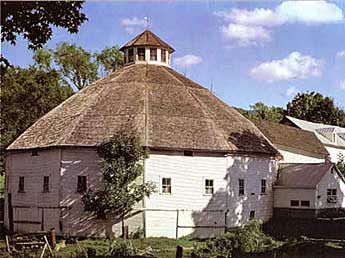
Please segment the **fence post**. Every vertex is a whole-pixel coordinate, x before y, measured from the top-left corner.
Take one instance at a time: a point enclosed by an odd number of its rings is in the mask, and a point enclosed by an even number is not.
[[[224,221],[225,225],[224,226],[224,232],[227,233],[227,217],[229,210],[225,210],[225,211],[224,215],[225,213]]]
[[[176,218],[176,239],[178,239],[178,231],[179,217],[179,211],[177,208],[176,213],[177,211]]]
[[[177,246],[176,251],[176,258],[182,258],[183,254],[183,247],[179,246]]]

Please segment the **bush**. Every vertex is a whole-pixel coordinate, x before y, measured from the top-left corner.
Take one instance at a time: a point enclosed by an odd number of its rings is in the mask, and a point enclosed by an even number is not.
[[[120,238],[116,239],[111,243],[110,249],[109,251],[110,255],[117,257],[126,257],[133,256],[136,254],[135,249],[131,246],[130,242],[124,240]]]

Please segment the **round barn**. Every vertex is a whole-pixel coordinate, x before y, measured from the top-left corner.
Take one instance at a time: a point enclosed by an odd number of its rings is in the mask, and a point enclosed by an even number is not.
[[[14,141],[7,149],[6,164],[6,190],[5,225],[17,232],[23,232],[54,229],[61,235],[104,235],[110,224],[113,232],[121,234],[121,225],[108,220],[97,219],[84,212],[81,200],[83,192],[98,185],[102,179],[97,146],[122,128],[129,126],[135,128],[142,138],[144,145],[149,151],[149,156],[145,161],[145,172],[140,180],[155,183],[158,190],[135,207],[124,223],[133,232],[142,229],[146,237],[153,236],[180,237],[185,235],[208,236],[229,228],[245,224],[253,217],[266,221],[272,216],[273,204],[272,183],[275,179],[278,152],[254,125],[233,108],[224,103],[207,89],[178,73],[170,67],[171,55],[175,50],[148,29],[120,48],[125,56],[125,67],[84,88],[42,117]]]

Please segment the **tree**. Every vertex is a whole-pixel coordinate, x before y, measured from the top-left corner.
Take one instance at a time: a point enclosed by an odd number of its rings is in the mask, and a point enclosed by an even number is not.
[[[40,48],[52,37],[52,30],[51,26],[59,27],[67,29],[69,33],[77,33],[81,24],[87,20],[87,17],[82,13],[80,11],[84,3],[83,1],[1,1],[1,42],[7,41],[14,45],[16,44],[17,35],[21,35],[29,41],[29,49],[35,49]]]
[[[287,104],[287,115],[312,122],[328,124],[336,125],[345,127],[345,111],[335,106],[333,99],[329,97],[325,97],[319,93],[311,92],[307,92],[305,93],[298,93],[294,98],[294,99]]]
[[[120,68],[124,65],[124,59],[123,52],[121,52],[118,46],[115,46],[111,47],[107,47],[104,49],[99,53],[95,53],[96,62],[97,62],[99,66],[103,67],[103,75],[108,74],[115,71]]]
[[[143,147],[139,136],[134,132],[130,130],[117,132],[109,141],[99,145],[98,152],[102,160],[102,171],[103,181],[101,186],[97,189],[90,189],[83,195],[82,200],[84,204],[84,210],[96,215],[100,218],[106,218],[107,215],[111,214],[112,218],[116,218],[119,221],[123,219],[125,215],[132,210],[134,205],[142,200],[145,196],[149,196],[156,189],[152,183],[138,183],[140,177],[143,173],[144,169],[143,164],[143,160],[147,157],[147,153]]]
[[[3,77],[1,85],[1,101],[0,105],[1,117],[0,135],[1,151],[1,157],[0,174],[3,173],[4,151],[10,143],[39,118],[73,94],[73,92],[67,85],[61,84],[61,76],[57,71],[53,70],[47,72],[31,66],[27,69],[16,67],[9,67]]]
[[[275,122],[279,122],[283,119],[285,114],[285,110],[283,108],[279,107],[272,106],[268,106],[261,102],[254,103],[256,104],[250,106],[253,111],[253,118],[255,118],[267,120]]]

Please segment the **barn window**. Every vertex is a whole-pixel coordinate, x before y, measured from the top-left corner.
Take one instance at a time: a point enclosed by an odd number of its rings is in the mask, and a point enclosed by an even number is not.
[[[205,194],[213,194],[214,192],[214,180],[212,179],[205,179]]]
[[[327,203],[337,203],[337,189],[327,189]]]
[[[162,178],[162,193],[169,193],[170,195],[171,191],[171,178]]]
[[[299,200],[291,200],[290,202],[290,206],[294,207],[299,206]]]
[[[150,60],[155,61],[157,60],[157,49],[155,48],[150,48]]]
[[[183,151],[184,156],[193,156],[193,151],[189,151],[185,150],[187,151]]]
[[[87,188],[87,180],[86,176],[78,176],[77,187],[77,191],[78,193],[82,193],[86,192]]]
[[[302,200],[301,202],[301,206],[308,207],[310,207],[310,201],[306,200]]]
[[[24,176],[20,176],[19,178],[18,187],[18,192],[19,192],[23,193],[24,191]]]
[[[239,182],[239,195],[244,195],[245,194],[244,189],[244,179],[239,179],[238,184]]]
[[[165,63],[166,63],[166,50],[163,50],[162,48],[161,53],[161,61]]]
[[[261,182],[261,194],[265,194],[266,192],[266,179],[262,179]]]
[[[250,217],[250,219],[254,219],[255,217],[255,210],[251,210],[250,213],[249,219]]]
[[[145,48],[138,48],[138,60],[141,61],[145,61]]]
[[[134,60],[134,52],[133,48],[129,49],[128,50],[128,62],[133,62]]]
[[[43,192],[49,192],[49,176],[44,176],[43,185]]]

